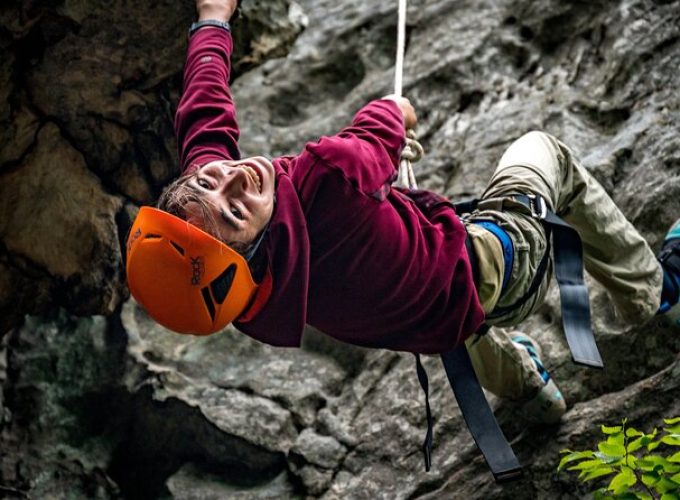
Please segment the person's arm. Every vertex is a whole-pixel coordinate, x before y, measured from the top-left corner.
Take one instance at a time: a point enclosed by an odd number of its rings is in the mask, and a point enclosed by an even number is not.
[[[386,193],[386,189],[396,177],[401,152],[405,143],[405,126],[411,127],[415,126],[415,113],[407,99],[389,96],[382,99],[371,102],[358,111],[350,125],[334,136],[321,138],[318,143],[307,146],[308,150],[320,158],[332,168],[336,168],[361,191],[382,200]]]
[[[180,165],[182,173],[189,173],[209,161],[241,158],[238,146],[239,131],[236,120],[234,105],[229,88],[230,60],[233,44],[230,33],[219,27],[206,26],[197,30],[190,38],[184,74],[183,94],[178,107],[175,119],[175,131],[178,144]],[[211,19],[226,22],[230,19],[237,5],[237,0],[197,0],[198,21]]]

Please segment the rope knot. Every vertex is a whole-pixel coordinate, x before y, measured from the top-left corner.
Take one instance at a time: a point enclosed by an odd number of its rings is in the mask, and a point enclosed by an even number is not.
[[[411,163],[417,163],[424,155],[424,150],[421,144],[417,141],[415,133],[412,129],[406,130],[406,144],[401,154],[400,160],[399,173],[397,181],[398,184],[409,189],[417,189],[417,184]]]
[[[421,144],[417,141],[414,130],[409,129],[406,133],[406,144],[401,154],[401,159],[406,159],[414,163],[418,162],[422,158],[424,154],[424,150]]]

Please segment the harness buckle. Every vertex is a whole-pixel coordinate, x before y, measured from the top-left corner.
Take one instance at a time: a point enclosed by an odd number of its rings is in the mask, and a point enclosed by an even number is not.
[[[545,219],[547,215],[548,208],[546,203],[542,196],[531,193],[526,195],[530,202],[531,215],[541,220]]]

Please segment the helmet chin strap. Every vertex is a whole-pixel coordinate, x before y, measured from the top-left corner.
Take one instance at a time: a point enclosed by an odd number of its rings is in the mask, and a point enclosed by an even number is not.
[[[255,241],[248,250],[244,256],[245,260],[250,264],[251,261],[257,252],[263,240],[269,229],[270,224],[276,207],[276,195],[274,194],[273,204],[272,215],[264,228],[259,235]]]
[[[261,232],[255,241],[250,247],[244,257],[247,262],[250,263],[260,246],[269,228],[269,221]]]

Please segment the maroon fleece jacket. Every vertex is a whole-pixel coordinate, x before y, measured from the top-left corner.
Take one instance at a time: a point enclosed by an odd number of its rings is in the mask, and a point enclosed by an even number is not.
[[[276,205],[264,243],[272,282],[271,294],[259,303],[255,316],[235,323],[238,329],[256,339],[277,346],[299,346],[305,322],[342,341],[365,346],[420,353],[438,353],[453,349],[478,329],[484,318],[474,286],[469,260],[464,245],[466,232],[451,203],[437,194],[425,191],[408,192],[391,188],[404,142],[403,116],[395,102],[377,99],[356,113],[351,125],[336,135],[308,143],[299,155],[273,159],[276,175]],[[240,158],[235,108],[228,86],[232,40],[228,32],[217,28],[202,28],[190,39],[184,77],[184,92],[176,114],[176,129],[182,170],[188,174],[211,160]]]

